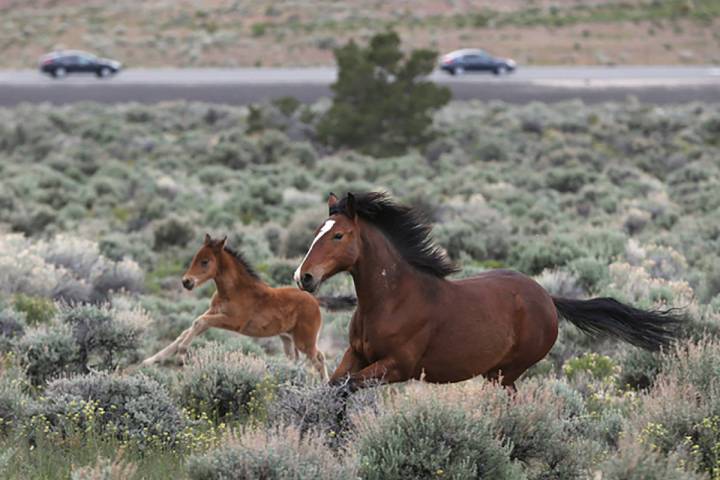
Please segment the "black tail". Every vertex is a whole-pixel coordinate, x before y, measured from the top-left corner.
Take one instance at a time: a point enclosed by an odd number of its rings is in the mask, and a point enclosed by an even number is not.
[[[578,300],[553,297],[553,301],[560,316],[564,318],[586,333],[595,336],[602,334],[610,334],[636,346],[649,350],[656,350],[668,345],[673,341],[678,327],[684,319],[677,309],[646,311],[623,304],[612,298],[597,298],[586,300]]]
[[[357,298],[353,296],[347,295],[342,296],[332,297],[325,296],[317,297],[317,300],[320,306],[326,309],[331,311],[348,310],[354,308],[357,304]]]

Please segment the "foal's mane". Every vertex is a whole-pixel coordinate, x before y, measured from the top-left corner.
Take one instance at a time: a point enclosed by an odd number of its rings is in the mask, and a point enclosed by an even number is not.
[[[240,252],[228,246],[224,246],[224,251],[230,254],[236,262],[237,264],[241,265],[250,276],[255,279],[260,280],[260,277],[252,266],[244,257]]]
[[[442,278],[459,270],[447,256],[444,250],[434,244],[431,234],[432,227],[423,217],[420,213],[410,207],[396,203],[389,194],[381,192],[354,193],[355,212],[358,216],[380,229],[391,242],[405,260],[418,270]],[[347,207],[348,197],[344,195],[331,210],[331,214],[339,213],[348,214]]]

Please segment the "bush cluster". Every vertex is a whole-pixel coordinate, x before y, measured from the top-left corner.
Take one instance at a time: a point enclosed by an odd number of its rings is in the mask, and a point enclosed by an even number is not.
[[[277,477],[445,477],[475,475],[535,479],[610,478],[703,478],[718,476],[720,328],[719,269],[720,145],[712,135],[720,112],[715,104],[657,107],[636,103],[586,105],[576,102],[511,106],[500,102],[451,104],[433,115],[434,141],[382,159],[350,150],[331,151],[317,142],[318,122],[330,107],[326,101],[304,106],[287,99],[246,108],[184,103],[158,105],[72,106],[27,105],[0,111],[0,418],[0,474],[3,478],[64,477],[136,471],[161,477],[228,478],[238,471]],[[412,385],[371,388],[344,400],[342,390],[321,385],[307,363],[285,361],[278,338],[254,340],[215,329],[194,340],[189,361],[181,370],[167,365],[129,373],[137,362],[168,344],[208,308],[212,284],[187,294],[179,282],[204,233],[227,236],[270,285],[287,285],[327,211],[323,200],[329,192],[384,189],[420,210],[434,224],[437,241],[462,268],[456,279],[500,267],[523,270],[553,294],[570,297],[611,296],[643,308],[683,307],[688,317],[676,347],[651,354],[608,339],[591,339],[564,321],[551,353],[519,381],[515,396],[479,379],[458,386]],[[350,312],[324,312],[320,342],[332,368],[346,345]],[[337,276],[323,285],[322,296],[352,293],[351,276]]]

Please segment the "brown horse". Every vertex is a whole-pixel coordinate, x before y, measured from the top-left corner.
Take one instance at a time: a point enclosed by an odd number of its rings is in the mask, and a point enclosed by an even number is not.
[[[410,208],[396,204],[388,195],[380,193],[349,194],[339,201],[332,193],[328,199],[329,217],[322,224],[305,258],[295,273],[295,281],[301,289],[312,292],[326,279],[341,271],[352,274],[359,303],[350,324],[349,347],[330,381],[338,384],[348,376],[351,388],[373,379],[394,383],[423,377],[428,382],[459,382],[481,374],[511,388],[522,373],[545,356],[557,338],[559,317],[563,317],[590,334],[609,333],[640,347],[657,350],[672,339],[674,328],[681,319],[668,311],[642,311],[608,298],[575,300],[553,297],[531,278],[513,271],[493,270],[472,278],[453,281],[444,278],[456,270],[443,251],[432,243],[429,226]]]
[[[319,301],[309,294],[291,287],[273,288],[263,282],[241,255],[226,245],[226,238],[214,240],[207,234],[203,245],[195,255],[189,268],[183,277],[182,284],[189,291],[209,280],[214,280],[217,290],[210,301],[210,308],[193,322],[192,326],[183,332],[177,339],[164,349],[142,363],[146,365],[161,361],[177,353],[184,356],[192,339],[212,327],[222,328],[253,337],[267,337],[279,335],[283,342],[285,354],[292,359],[297,359],[299,351],[305,354],[324,379],[328,376],[322,352],[318,351],[317,342],[322,323]],[[333,304],[338,299],[328,299],[327,304]]]

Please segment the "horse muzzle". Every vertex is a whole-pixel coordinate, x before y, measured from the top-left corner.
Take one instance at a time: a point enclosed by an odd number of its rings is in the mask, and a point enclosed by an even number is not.
[[[306,291],[310,293],[314,293],[317,289],[320,283],[321,282],[310,273],[309,272],[302,275],[300,279],[297,283],[299,288]]]
[[[190,291],[195,287],[195,281],[192,279],[187,277],[182,279],[182,284],[184,288]]]

